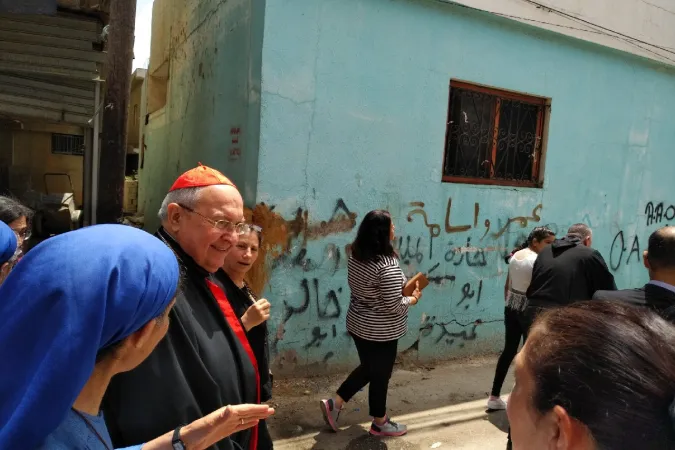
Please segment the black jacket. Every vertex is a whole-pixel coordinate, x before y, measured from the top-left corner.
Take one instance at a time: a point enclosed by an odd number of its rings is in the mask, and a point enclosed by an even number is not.
[[[598,251],[583,245],[580,239],[573,236],[567,236],[555,241],[540,252],[533,267],[532,278],[527,294],[529,306],[540,307],[551,307],[567,305],[576,301],[591,300],[595,292],[599,290],[616,290],[614,278],[601,255]]]
[[[597,291],[593,297],[594,300],[615,301],[619,301],[637,306],[648,307],[664,317],[665,319],[675,323],[675,292],[660,286],[649,283],[642,288],[613,291]]]
[[[268,330],[267,323],[265,322],[247,331],[247,337],[250,345],[255,355],[258,366],[260,378],[261,398],[261,402],[266,402],[272,398],[272,380],[270,375],[269,356]],[[218,270],[214,275],[215,280],[223,289],[230,304],[238,317],[241,318],[257,298],[246,284],[243,289],[237,286],[223,270]]]
[[[187,424],[229,404],[256,403],[258,389],[254,367],[239,340],[229,326],[206,282],[212,276],[195,263],[164,230],[160,229],[156,235],[173,249],[184,272],[184,280],[174,308],[169,315],[170,323],[167,335],[147,359],[134,370],[116,375],[107,390],[103,405],[106,420],[115,448],[143,443],[160,436],[182,425]],[[210,449],[217,450],[248,449],[251,431],[246,430],[220,442]]]

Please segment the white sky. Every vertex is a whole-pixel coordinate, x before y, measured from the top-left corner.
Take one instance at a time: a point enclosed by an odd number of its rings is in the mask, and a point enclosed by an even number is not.
[[[151,27],[152,17],[152,10],[153,0],[137,0],[136,22],[135,29],[135,39],[133,69],[140,68],[147,68],[150,54]]]

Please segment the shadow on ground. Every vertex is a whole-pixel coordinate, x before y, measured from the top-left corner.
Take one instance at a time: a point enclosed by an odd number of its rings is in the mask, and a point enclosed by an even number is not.
[[[397,367],[391,380],[388,401],[388,413],[395,420],[399,417],[470,402],[481,403],[482,399],[487,400],[494,373],[495,358],[483,358],[467,361],[455,362],[438,365],[434,368],[420,367]],[[341,374],[328,377],[296,379],[275,381],[273,405],[278,412],[268,421],[274,440],[291,438],[317,432],[315,450],[334,448],[330,446],[332,433],[328,432],[319,408],[319,399],[331,396],[339,386],[346,374]],[[368,393],[366,388],[354,397],[346,406],[340,417],[339,423],[341,428],[355,431],[354,427],[360,429],[346,449],[379,449],[418,448],[409,447],[387,447],[387,443],[371,437],[359,424],[368,423],[371,419],[368,415]],[[495,412],[486,416],[483,404],[475,408],[474,420],[481,418],[505,433],[508,428],[505,411]],[[450,425],[439,418],[434,425],[442,428]],[[510,377],[504,386],[512,384]]]
[[[371,435],[363,428],[358,425],[353,425],[348,428],[341,430],[340,434],[349,436],[349,440],[344,447],[340,446],[346,450],[392,450],[393,448],[400,449],[405,448],[399,446],[389,447],[385,441],[380,438]],[[336,441],[342,441],[334,432],[324,431],[314,436],[315,443],[311,448],[314,450],[327,450],[336,448]]]

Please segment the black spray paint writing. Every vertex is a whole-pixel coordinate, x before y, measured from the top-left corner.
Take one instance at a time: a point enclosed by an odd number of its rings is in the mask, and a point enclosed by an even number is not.
[[[272,270],[282,267],[296,267],[301,268],[303,272],[310,272],[325,269],[330,273],[334,275],[339,269],[343,260],[342,255],[342,251],[336,244],[331,243],[324,245],[323,255],[319,262],[307,257],[307,248],[303,247],[299,248],[295,256],[288,254],[283,254],[272,261],[271,266]]]
[[[333,319],[341,317],[341,308],[337,294],[342,292],[342,287],[338,288],[337,292],[334,290],[329,290],[325,296],[323,302],[320,301],[319,286],[319,280],[316,278],[313,279],[313,292],[317,307],[317,314],[319,319]],[[309,283],[307,279],[302,279],[301,285],[305,293],[305,304],[309,304],[311,296]]]
[[[471,323],[463,324],[454,319],[450,321],[444,322],[438,321],[436,316],[426,316],[418,331],[420,337],[416,343],[418,345],[421,338],[425,338],[431,336],[436,326],[440,331],[440,335],[434,340],[435,344],[438,344],[442,341],[449,345],[453,345],[457,339],[461,339],[461,347],[465,341],[474,341],[477,337],[476,328],[484,322],[480,319]],[[453,326],[459,326],[463,328],[462,331],[454,332],[449,329]],[[465,329],[470,326],[472,328],[468,331]]]
[[[627,266],[635,257],[634,262],[640,262],[641,255],[639,239],[637,235],[633,237],[630,249],[627,246],[627,241],[622,230],[615,235],[610,251],[610,268],[614,271],[618,270],[623,262]]]
[[[647,204],[645,208],[646,221],[646,225],[649,226],[655,224],[660,224],[664,221],[672,221],[675,217],[675,205],[666,205],[662,202],[656,204],[650,201]]]

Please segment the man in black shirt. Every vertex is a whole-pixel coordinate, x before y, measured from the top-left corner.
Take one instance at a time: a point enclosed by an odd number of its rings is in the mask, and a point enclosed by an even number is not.
[[[641,288],[615,291],[597,291],[592,299],[626,302],[638,306],[648,307],[675,324],[675,226],[666,226],[656,231],[650,236],[647,250],[643,255],[643,262],[649,273],[650,282]]]
[[[525,312],[527,319],[526,327],[529,328],[536,316],[542,309],[567,305],[577,301],[590,300],[597,290],[616,290],[616,284],[602,256],[598,251],[591,248],[592,240],[592,231],[586,224],[576,224],[569,228],[567,235],[560,239],[555,240],[552,244],[541,251],[533,267],[532,279],[527,292],[528,306]]]

